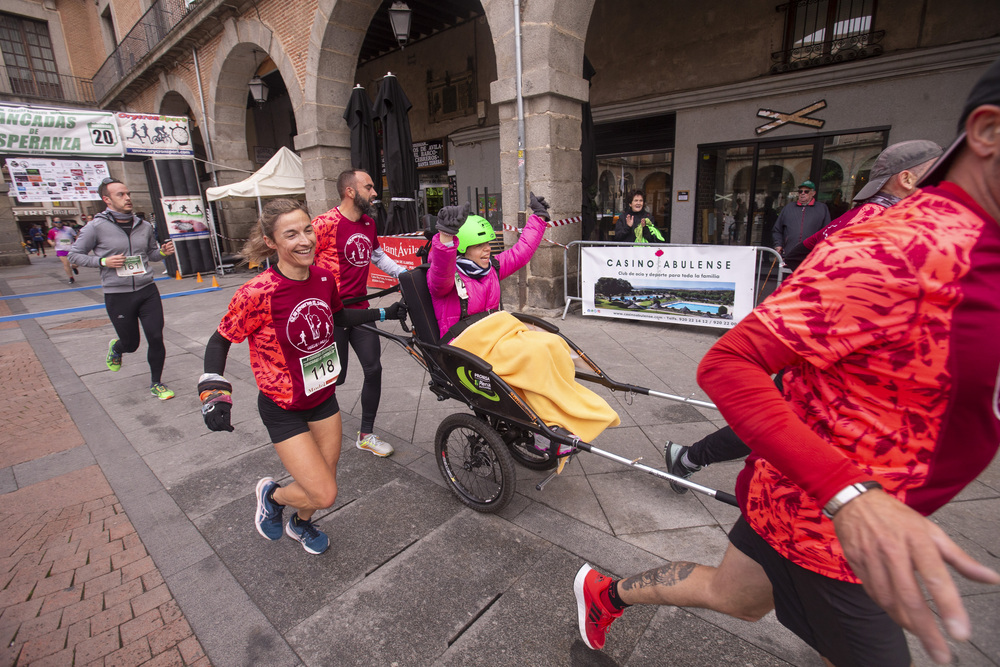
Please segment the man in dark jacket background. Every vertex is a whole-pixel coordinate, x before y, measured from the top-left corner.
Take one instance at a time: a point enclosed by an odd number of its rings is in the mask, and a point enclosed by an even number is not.
[[[812,181],[806,180],[799,185],[797,201],[786,204],[781,211],[773,229],[773,241],[775,249],[778,253],[784,255],[785,248],[791,248],[813,235],[831,222],[830,213],[826,205],[816,200],[816,186]]]

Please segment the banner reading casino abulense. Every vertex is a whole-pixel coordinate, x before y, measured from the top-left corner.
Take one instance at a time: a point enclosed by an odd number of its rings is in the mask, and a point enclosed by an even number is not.
[[[583,314],[726,328],[731,328],[754,308],[754,271],[756,250],[752,247],[686,246],[677,245],[665,246],[637,245],[633,246],[596,246],[583,248],[581,261]]]

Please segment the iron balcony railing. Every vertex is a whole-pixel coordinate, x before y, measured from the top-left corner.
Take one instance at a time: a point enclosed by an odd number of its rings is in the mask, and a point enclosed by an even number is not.
[[[156,0],[149,9],[121,41],[115,50],[107,59],[95,75],[93,81],[94,92],[98,100],[103,99],[114,87],[120,81],[133,71],[147,54],[152,51],[183,18],[189,11],[184,0]]]
[[[772,65],[769,71],[776,73],[831,64],[879,55],[883,52],[882,41],[886,32],[873,30],[875,20],[876,0],[793,0],[776,7],[779,12],[784,12],[786,16],[783,50],[772,53]]]
[[[25,101],[40,100],[77,103],[91,105],[97,104],[91,80],[49,72],[43,72],[15,66],[6,66],[0,63],[0,95],[25,98]]]

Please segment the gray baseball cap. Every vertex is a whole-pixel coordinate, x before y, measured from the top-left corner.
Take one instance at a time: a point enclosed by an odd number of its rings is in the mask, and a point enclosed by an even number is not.
[[[871,170],[868,183],[854,196],[853,201],[857,202],[869,199],[880,191],[891,177],[905,170],[910,169],[931,160],[938,159],[945,150],[935,142],[924,140],[913,140],[894,144],[888,147],[880,154]]]

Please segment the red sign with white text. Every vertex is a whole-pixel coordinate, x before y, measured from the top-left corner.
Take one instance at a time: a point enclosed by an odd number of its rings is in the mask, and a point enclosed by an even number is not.
[[[425,239],[418,237],[378,236],[380,246],[389,257],[398,264],[409,269],[420,265],[421,261],[416,255],[416,251],[426,243]],[[378,289],[384,289],[395,285],[399,282],[371,264],[367,284],[367,288]]]

